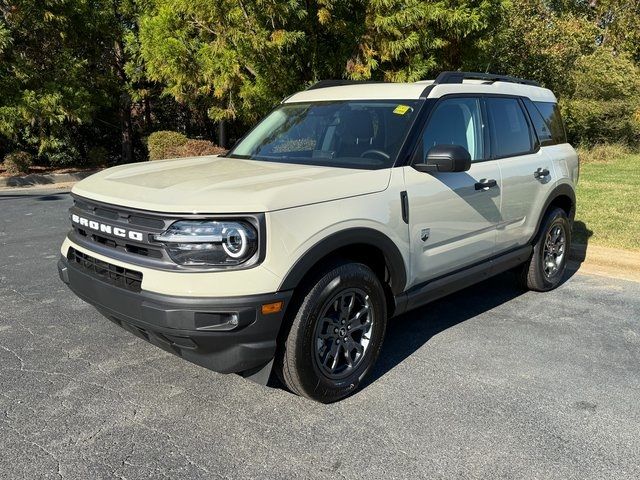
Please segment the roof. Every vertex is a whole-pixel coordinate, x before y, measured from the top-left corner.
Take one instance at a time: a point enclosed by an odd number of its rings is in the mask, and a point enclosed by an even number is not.
[[[310,89],[297,93],[286,99],[283,103],[331,101],[336,100],[410,100],[424,98],[438,98],[444,95],[458,93],[476,93],[513,95],[529,97],[532,101],[557,102],[555,95],[548,89],[532,85],[502,81],[496,81],[488,82],[484,80],[465,79],[460,83],[438,83],[434,80],[421,81],[413,83],[381,83],[367,82]],[[427,86],[433,86],[427,97],[424,96]]]

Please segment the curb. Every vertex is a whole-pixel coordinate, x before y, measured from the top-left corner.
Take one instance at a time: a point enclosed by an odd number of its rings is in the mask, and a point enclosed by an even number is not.
[[[592,273],[612,277],[621,278],[634,281],[640,281],[640,252],[598,246],[594,245],[575,244],[571,247],[569,258],[579,264],[579,268],[586,273]]]
[[[76,172],[72,173],[48,174],[31,174],[24,176],[4,177],[0,177],[0,187],[26,187],[36,185],[52,185],[58,183],[75,182],[83,179],[99,171],[97,168],[96,170]]]

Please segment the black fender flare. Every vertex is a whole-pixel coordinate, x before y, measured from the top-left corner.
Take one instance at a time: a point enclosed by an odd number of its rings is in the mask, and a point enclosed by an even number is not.
[[[361,244],[372,246],[380,250],[383,254],[386,266],[389,273],[391,289],[395,296],[403,292],[407,281],[406,269],[403,257],[397,245],[385,234],[372,228],[358,227],[343,230],[330,235],[322,239],[302,255],[286,275],[280,286],[279,290],[284,291],[296,288],[311,268],[323,258],[341,248]]]
[[[559,196],[567,196],[571,201],[572,206],[568,215],[571,224],[572,224],[575,216],[576,200],[575,192],[572,186],[566,182],[555,187],[548,196],[540,213],[536,224],[536,228],[532,237],[529,242],[531,244],[535,243],[539,234],[541,225],[544,219],[546,213],[550,206]]]

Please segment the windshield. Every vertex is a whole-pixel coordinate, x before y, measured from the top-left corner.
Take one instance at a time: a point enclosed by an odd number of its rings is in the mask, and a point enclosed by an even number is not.
[[[368,169],[388,168],[393,165],[417,110],[418,101],[414,100],[404,101],[342,101],[284,104],[275,110],[233,148],[227,157],[257,160]]]

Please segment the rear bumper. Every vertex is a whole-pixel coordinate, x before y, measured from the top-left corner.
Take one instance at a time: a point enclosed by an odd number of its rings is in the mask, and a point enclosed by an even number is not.
[[[251,296],[206,298],[169,296],[143,291],[132,291],[103,281],[81,267],[61,257],[58,267],[60,277],[77,296],[93,306],[110,320],[138,336],[163,349],[194,363],[221,373],[242,373],[248,375],[266,365],[273,359],[276,349],[276,340],[292,291]],[[284,300],[284,307],[281,312],[265,315],[261,313],[261,305]]]

